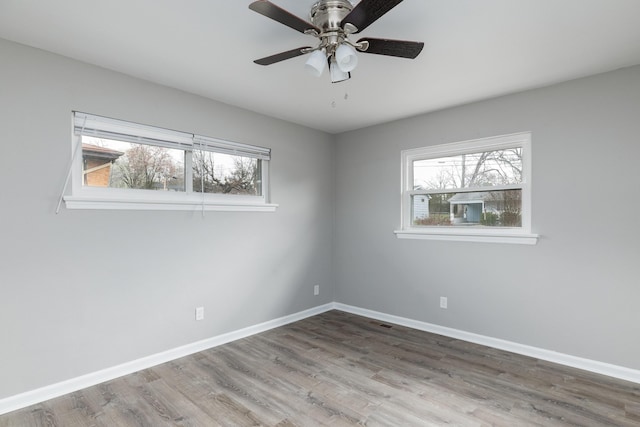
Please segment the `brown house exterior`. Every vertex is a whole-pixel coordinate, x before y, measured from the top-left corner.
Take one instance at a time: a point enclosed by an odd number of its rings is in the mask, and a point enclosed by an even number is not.
[[[112,163],[125,153],[110,149],[90,144],[82,143],[83,157],[83,185],[97,187],[108,187],[110,180]]]

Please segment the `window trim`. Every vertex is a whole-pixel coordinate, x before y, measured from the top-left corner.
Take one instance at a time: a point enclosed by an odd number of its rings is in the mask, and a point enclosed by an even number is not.
[[[261,147],[193,134],[78,112],[72,112],[72,159],[70,171],[71,179],[71,194],[64,195],[63,199],[68,209],[160,210],[197,211],[237,211],[274,212],[279,205],[270,203],[269,178],[270,149]],[[194,191],[172,192],[138,189],[98,188],[83,185],[82,148],[82,135],[108,138],[149,145],[178,149],[190,153],[206,145],[209,151],[255,158],[261,160],[261,196],[203,193]],[[187,155],[185,159],[185,183],[190,178],[191,156]]]
[[[522,244],[535,245],[540,236],[531,232],[531,132],[526,132],[517,133],[404,150],[401,153],[401,229],[393,231],[398,239],[440,240]],[[463,227],[423,226],[417,227],[412,225],[411,200],[412,195],[425,193],[413,189],[413,161],[488,151],[492,151],[515,147],[522,147],[522,163],[523,175],[521,185],[515,186],[522,189],[522,227],[499,227],[475,226]],[[495,190],[513,188],[514,186],[490,187]],[[478,188],[472,188],[467,191],[478,191]],[[462,192],[459,189],[453,192]]]

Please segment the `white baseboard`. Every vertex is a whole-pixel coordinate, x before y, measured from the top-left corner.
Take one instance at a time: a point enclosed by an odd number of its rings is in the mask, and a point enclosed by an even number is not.
[[[70,393],[110,380],[164,363],[208,349],[275,328],[307,318],[334,309],[334,303],[330,303],[316,307],[276,319],[186,345],[95,372],[5,398],[0,400],[0,415]]]
[[[592,372],[640,384],[640,370],[633,369],[579,357],[490,337],[446,327],[370,310],[334,302],[333,307],[338,310],[378,320],[437,334],[515,353]]]
[[[569,355],[463,331],[344,304],[333,302],[269,321],[193,343],[85,375],[5,398],[0,400],[0,415],[70,393],[107,381],[221,345],[326,312],[334,309],[374,319],[483,345],[564,365],[640,384],[640,371],[628,368]]]

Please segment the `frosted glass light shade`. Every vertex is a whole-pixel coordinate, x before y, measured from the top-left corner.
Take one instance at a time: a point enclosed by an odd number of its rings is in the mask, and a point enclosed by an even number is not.
[[[316,77],[320,77],[322,74],[327,64],[327,60],[325,51],[319,50],[315,50],[310,56],[306,62],[304,67],[310,74]]]
[[[350,79],[350,74],[351,73],[342,71],[335,61],[334,57],[330,64],[330,74],[332,83],[336,83],[344,81]]]
[[[346,44],[341,44],[336,50],[335,56],[338,67],[344,72],[347,73],[355,69],[357,65],[358,61],[355,49],[351,46]]]

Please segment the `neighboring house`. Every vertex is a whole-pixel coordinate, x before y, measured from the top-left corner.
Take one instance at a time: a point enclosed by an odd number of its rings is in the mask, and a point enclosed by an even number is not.
[[[112,163],[125,153],[118,151],[90,144],[82,143],[83,161],[83,184],[88,186],[99,187],[108,187],[110,182],[111,170]]]
[[[428,195],[416,195],[413,199],[413,216],[414,220],[425,219],[429,217],[429,201],[432,197]]]
[[[519,191],[490,191],[486,192],[477,192],[459,193],[448,199],[450,206],[450,218],[453,223],[480,223],[486,213],[491,213],[499,215],[507,211],[520,211],[521,201],[521,196]]]

